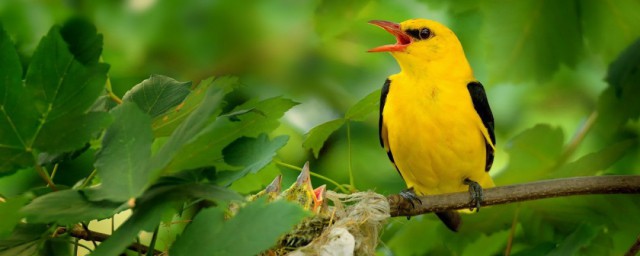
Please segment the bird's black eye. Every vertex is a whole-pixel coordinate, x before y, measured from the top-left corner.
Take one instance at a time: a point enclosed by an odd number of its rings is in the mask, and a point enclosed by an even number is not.
[[[419,32],[419,38],[423,40],[428,38],[431,37],[431,33],[430,29],[426,28],[422,28]]]

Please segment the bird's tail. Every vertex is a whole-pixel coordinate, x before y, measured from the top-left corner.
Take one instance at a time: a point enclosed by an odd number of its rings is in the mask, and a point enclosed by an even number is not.
[[[461,219],[460,214],[456,211],[447,211],[443,212],[437,212],[435,213],[442,222],[451,230],[455,232],[457,232],[458,229],[461,223]]]

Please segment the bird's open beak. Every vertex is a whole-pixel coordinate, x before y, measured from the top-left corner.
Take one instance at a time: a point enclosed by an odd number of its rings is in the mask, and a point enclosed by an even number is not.
[[[266,187],[265,191],[268,193],[280,193],[281,189],[282,176],[280,175],[279,175]]]
[[[368,50],[368,52],[392,52],[403,51],[411,42],[411,38],[402,31],[399,24],[387,21],[373,20],[368,23],[381,27],[396,37],[396,43],[391,45],[385,45],[381,46]]]

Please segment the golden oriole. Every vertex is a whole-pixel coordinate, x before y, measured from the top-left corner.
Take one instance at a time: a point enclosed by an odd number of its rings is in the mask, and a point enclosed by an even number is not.
[[[406,199],[417,200],[416,195],[427,195],[467,191],[471,193],[472,202],[478,208],[482,199],[482,187],[493,187],[494,183],[488,173],[493,163],[495,147],[494,119],[482,84],[475,79],[460,42],[451,30],[438,22],[422,19],[410,19],[399,24],[386,21],[371,21],[370,23],[381,27],[396,37],[396,43],[373,48],[368,52],[390,52],[401,68],[400,73],[388,77],[381,91],[379,129],[380,141],[390,159],[406,183],[408,189],[401,193]],[[459,214],[454,211],[436,213],[449,229],[456,231],[461,223]]]

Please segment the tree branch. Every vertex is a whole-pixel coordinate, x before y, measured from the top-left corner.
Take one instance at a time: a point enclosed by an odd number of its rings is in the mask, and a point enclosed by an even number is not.
[[[70,230],[65,229],[67,228],[61,227],[56,230],[56,235],[60,235],[66,233],[73,237],[89,241],[93,241],[102,242],[108,239],[110,235],[94,231],[86,230],[82,227],[77,225]],[[127,247],[129,248],[127,249],[144,254],[148,251],[148,247],[142,244],[138,243],[133,243]],[[153,255],[162,255],[162,251],[154,250]]]
[[[640,194],[640,175],[620,175],[618,176],[603,176],[581,177],[558,179],[489,188],[484,190],[484,200],[481,205],[486,206],[556,197],[593,194]],[[467,209],[473,206],[470,201],[470,194],[465,192],[447,194],[424,196],[419,197],[421,202],[414,207],[410,201],[397,194],[387,196],[390,204],[391,216],[413,216],[433,212],[439,212],[449,210]]]

